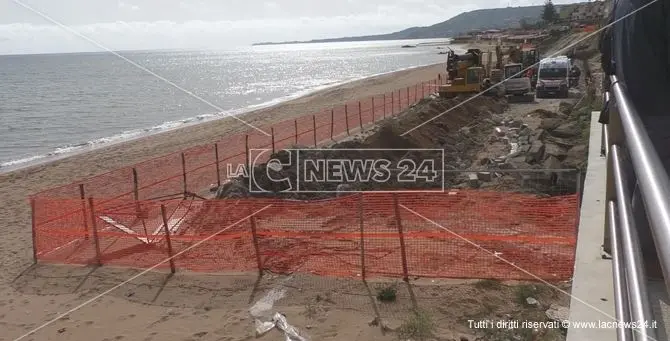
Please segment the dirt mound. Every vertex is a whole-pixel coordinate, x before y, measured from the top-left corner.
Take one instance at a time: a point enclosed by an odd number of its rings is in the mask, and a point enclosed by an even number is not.
[[[241,183],[256,190],[252,195],[308,199],[331,197],[343,192],[357,190],[438,189],[456,182],[449,173],[442,177],[444,169],[465,169],[478,148],[487,140],[481,136],[487,136],[493,125],[492,115],[502,113],[507,106],[504,100],[485,97],[479,97],[468,100],[461,98],[448,99],[433,97],[421,101],[400,115],[387,120],[372,130],[347,140],[334,144],[328,149],[304,149],[276,152],[267,163],[253,167],[251,178],[241,178],[225,186],[238,188]],[[228,193],[240,194],[223,187],[216,197],[223,198],[229,197]],[[343,159],[351,168],[342,170]]]

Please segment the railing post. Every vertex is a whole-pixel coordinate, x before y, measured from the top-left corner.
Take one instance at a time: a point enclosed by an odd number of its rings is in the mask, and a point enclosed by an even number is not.
[[[366,279],[365,260],[365,248],[364,225],[364,214],[363,210],[364,204],[364,200],[363,193],[359,193],[358,208],[359,219],[360,231],[360,245],[361,255],[360,253],[361,259],[361,276],[364,281]]]
[[[33,263],[36,264],[37,262],[37,247],[36,242],[37,238],[36,233],[36,211],[35,213],[36,207],[35,198],[31,198],[30,200],[31,210],[31,226],[32,224],[31,230],[32,234],[33,258]]]
[[[79,184],[80,197],[81,201],[82,211],[82,215],[84,226],[85,236],[85,240],[89,240],[89,235],[88,218],[86,210],[86,199],[85,195],[84,184]],[[132,170],[135,171],[135,169]]]
[[[176,269],[174,261],[173,250],[171,240],[170,233],[165,206],[166,205],[161,205],[161,214],[166,238],[169,263],[170,263],[171,273],[175,274],[176,270]]]
[[[363,131],[362,111],[361,101],[359,101],[358,104],[359,122],[360,130]]]
[[[187,197],[187,183],[186,166],[185,155],[182,151],[181,156],[182,165],[183,179],[183,193],[185,200]]]
[[[393,199],[395,214],[395,218],[396,224],[398,231],[400,244],[403,272],[403,279],[408,282],[409,278],[407,260],[406,249],[405,245],[404,234],[401,220],[399,204],[398,200],[397,193],[393,193]]]
[[[621,124],[620,116],[616,105],[610,106],[608,123],[607,126],[608,142],[607,150],[609,151],[613,145],[622,145],[624,142],[623,128]],[[617,202],[615,185],[610,152],[607,153],[606,184],[606,202],[611,201]],[[605,220],[605,228],[603,242],[603,251],[608,254],[611,254],[610,226],[609,225],[608,220]],[[630,197],[625,199],[630,200]]]
[[[93,197],[89,197],[89,206],[91,214],[91,220],[93,233],[94,243],[96,258],[96,262],[97,266],[102,266],[102,258],[101,254],[98,234],[97,229],[97,224],[96,222],[94,201]]]
[[[218,143],[214,143],[216,167],[217,183],[217,188],[220,188],[221,186],[220,168],[220,164],[218,148]]]
[[[348,106],[349,105],[345,104],[345,121],[347,134],[349,137],[350,133],[349,129],[348,114]]]

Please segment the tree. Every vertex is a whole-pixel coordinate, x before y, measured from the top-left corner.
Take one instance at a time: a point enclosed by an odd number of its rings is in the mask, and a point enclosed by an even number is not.
[[[558,18],[558,14],[555,7],[552,2],[551,0],[547,0],[545,3],[542,15],[542,19],[547,23],[551,23],[555,22]]]

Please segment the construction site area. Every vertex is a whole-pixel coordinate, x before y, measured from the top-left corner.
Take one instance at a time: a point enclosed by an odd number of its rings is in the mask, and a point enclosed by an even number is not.
[[[35,265],[16,279],[12,286],[24,293],[47,295],[77,292],[91,298],[103,292],[141,304],[138,311],[128,312],[127,322],[148,306],[163,306],[170,317],[154,322],[175,329],[174,321],[184,317],[177,308],[191,308],[199,318],[212,320],[212,331],[193,332],[191,340],[425,340],[565,340],[565,329],[550,326],[567,320],[573,271],[583,172],[586,165],[591,112],[598,101],[599,68],[594,38],[570,47],[587,33],[569,33],[535,45],[522,44],[490,51],[479,48],[447,53],[446,72],[435,79],[263,128],[270,136],[253,131],[36,194],[31,197]],[[373,180],[355,175],[342,181],[327,180],[342,169],[325,166],[325,181],[306,181],[305,165],[328,165],[327,160],[383,160],[402,169],[403,162],[432,165],[410,169],[411,181],[405,181],[392,166],[386,178]],[[515,321],[543,322],[542,328],[501,328],[476,321]],[[115,291],[118,277],[132,268],[134,279]],[[569,51],[547,61],[542,60],[569,45]],[[93,303],[104,309],[104,302]]]

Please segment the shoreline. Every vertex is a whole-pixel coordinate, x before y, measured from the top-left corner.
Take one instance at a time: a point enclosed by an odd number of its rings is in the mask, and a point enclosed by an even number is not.
[[[172,121],[171,122],[183,122],[175,126],[146,133],[139,132],[130,137],[122,138],[115,138],[125,133],[119,133],[101,137],[91,141],[82,142],[68,146],[59,146],[47,153],[6,161],[10,165],[0,166],[0,176],[53,162],[56,162],[91,152],[101,151],[107,148],[137,141],[169,132],[204,124],[210,124],[217,121],[231,119],[239,121],[235,117],[242,119],[248,115],[254,115],[257,111],[270,110],[300,99],[304,97],[316,96],[320,93],[352,83],[379,78],[401,72],[433,67],[442,64],[438,63],[408,67],[392,71],[354,78],[337,82],[273,99],[257,104],[229,110],[230,114],[224,116],[200,118],[204,114]],[[136,129],[140,130],[149,130],[166,124],[170,122],[164,122],[153,127]],[[112,138],[111,142],[97,144],[95,141]],[[75,150],[59,153],[58,150],[70,148]]]

